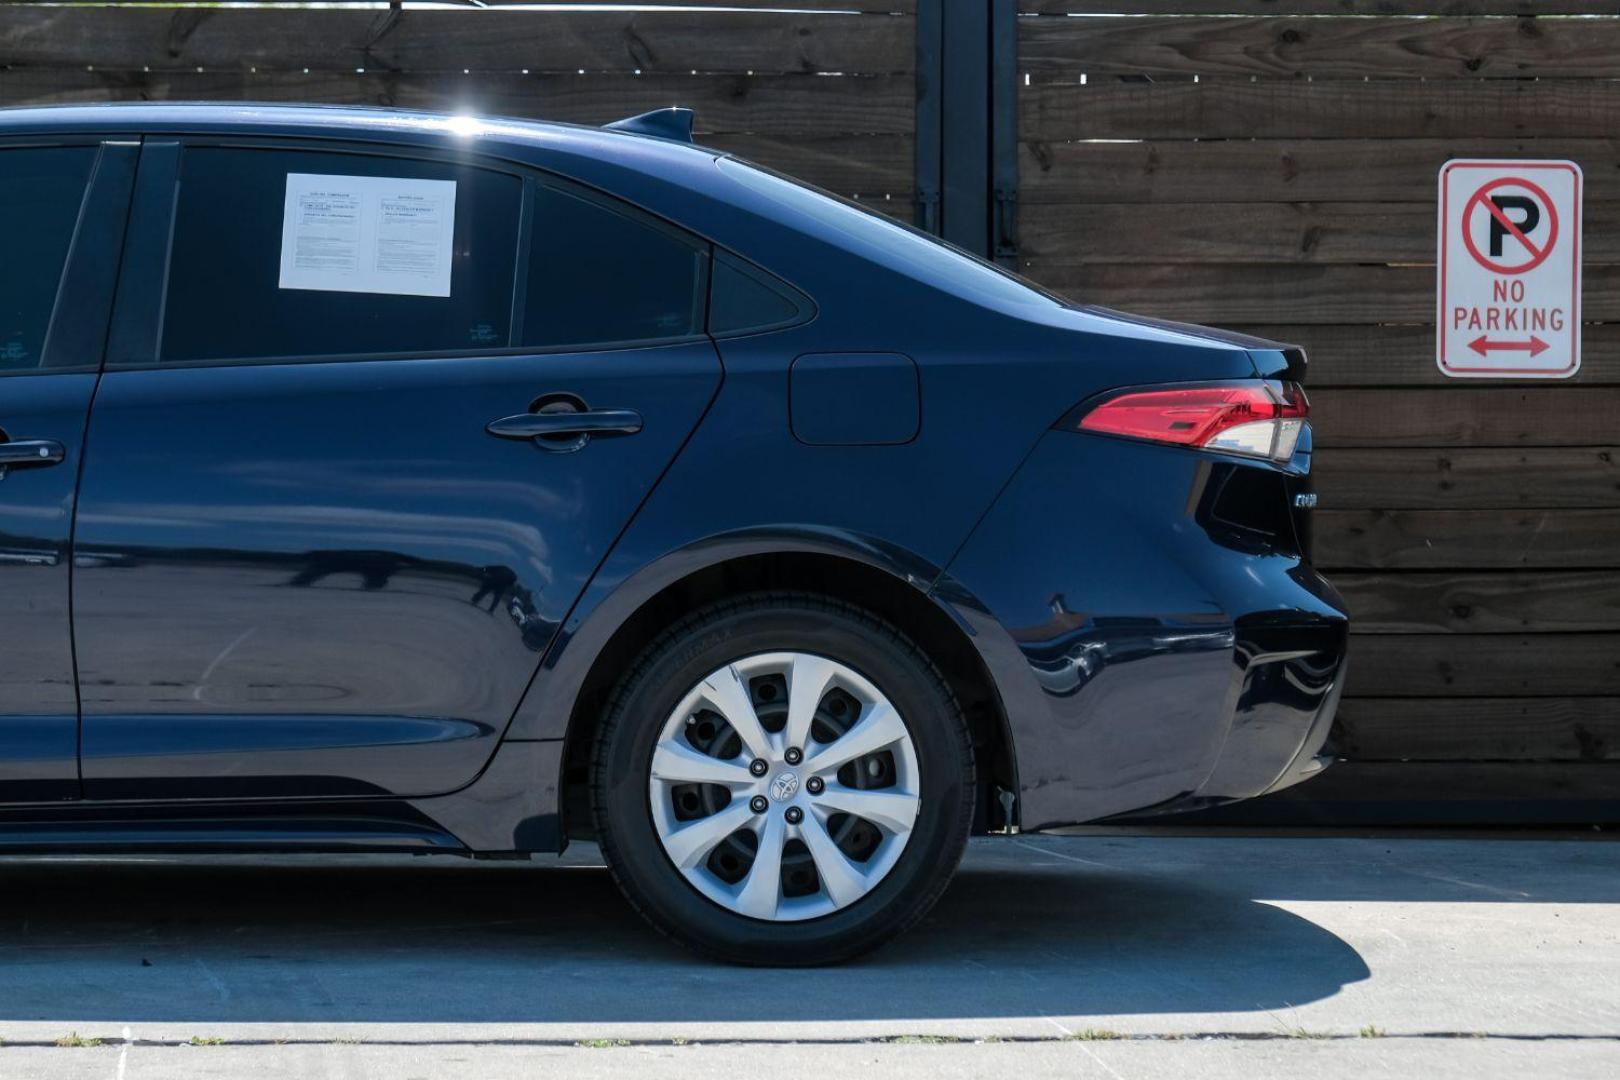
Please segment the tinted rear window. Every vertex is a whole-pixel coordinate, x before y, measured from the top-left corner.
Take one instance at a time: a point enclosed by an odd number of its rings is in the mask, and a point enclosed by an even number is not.
[[[92,147],[0,149],[0,236],[4,236],[4,258],[0,260],[0,371],[28,370],[38,367],[96,149]]]
[[[464,351],[508,347],[522,181],[502,172],[451,163],[386,156],[275,149],[192,148],[183,160],[173,239],[161,348],[162,360],[183,361]],[[281,248],[290,174],[451,181],[456,183],[449,297],[281,287]]]
[[[683,337],[701,333],[703,277],[706,252],[703,244],[662,223],[592,197],[576,196],[548,186],[539,186],[535,193],[524,321],[520,344],[541,347],[622,343]]]
[[[771,280],[766,274],[726,255],[717,255],[713,263],[709,320],[710,333],[733,334],[782,326],[800,318],[802,312],[799,300],[789,295],[787,287]]]

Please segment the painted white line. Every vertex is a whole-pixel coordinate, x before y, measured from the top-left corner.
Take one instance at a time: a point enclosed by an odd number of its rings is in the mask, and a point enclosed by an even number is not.
[[[1100,1058],[1091,1048],[1086,1046],[1083,1039],[1074,1043],[1102,1069],[1116,1080],[1124,1080],[1123,1076]],[[1075,1035],[1073,1030],[1049,1015],[1042,1013],[1041,1018],[1049,1023],[1060,1031],[1066,1040],[1073,1040]]]
[[[1408,869],[1407,872],[1415,876],[1471,889],[1517,901],[1531,898],[1533,894],[1520,890],[1506,889],[1433,872],[1416,869]]]
[[[228,1002],[231,997],[231,992],[224,982],[215,974],[201,958],[196,958],[194,964],[218,995],[221,1002]]]
[[[123,1044],[118,1058],[116,1070],[116,1080],[125,1080],[126,1076],[127,1062],[129,1052],[132,1041],[132,1027],[125,1025],[122,1030]]]
[[[1080,864],[1112,869],[1109,864],[1094,860],[1086,859],[1020,839],[1013,839],[1014,843],[1027,849],[1041,854],[1055,857]]]
[[[1101,1059],[1093,1049],[1082,1042],[1075,1044],[1101,1068],[1117,1080],[1124,1080],[1123,1075],[1114,1069]]]

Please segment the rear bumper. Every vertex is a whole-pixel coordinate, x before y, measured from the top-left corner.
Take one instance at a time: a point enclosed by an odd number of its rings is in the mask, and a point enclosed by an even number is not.
[[[1308,623],[1290,622],[1284,625],[1240,627],[1233,663],[1241,670],[1241,690],[1229,721],[1226,738],[1210,774],[1196,790],[1154,809],[1168,812],[1201,808],[1281,790],[1319,774],[1334,758],[1325,750],[1345,680],[1347,624],[1341,620],[1322,620]]]
[[[1191,809],[1276,791],[1317,773],[1343,683],[1348,620],[1338,593],[1302,559],[1293,530],[1280,525],[1274,537],[1238,528],[1220,512],[1221,460],[1176,448],[1054,431],[1045,436],[953,562],[936,590],[965,623],[1003,699],[1019,774],[1019,823],[1026,831],[1149,811]]]
[[[1313,711],[1308,713],[1310,721],[1305,730],[1305,736],[1284,770],[1261,794],[1268,794],[1294,785],[1316,775],[1335,759],[1328,749],[1329,737],[1343,689],[1348,661],[1342,650],[1339,661],[1326,688]]]

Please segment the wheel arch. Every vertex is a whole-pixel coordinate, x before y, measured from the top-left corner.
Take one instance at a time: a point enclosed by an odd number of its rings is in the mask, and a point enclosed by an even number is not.
[[[573,702],[566,730],[559,801],[564,835],[578,839],[590,839],[589,761],[599,722],[612,689],[637,656],[671,624],[700,607],[736,596],[764,592],[808,592],[859,606],[895,625],[933,660],[962,705],[973,741],[977,778],[973,831],[984,832],[1001,818],[996,789],[1017,793],[1016,764],[1010,727],[996,684],[963,627],[919,586],[893,572],[850,556],[817,551],[792,550],[751,553],[711,563],[672,581],[646,599],[620,623],[595,656]]]

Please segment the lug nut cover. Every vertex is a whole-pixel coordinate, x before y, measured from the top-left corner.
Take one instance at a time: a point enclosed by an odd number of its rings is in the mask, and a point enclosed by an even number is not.
[[[765,812],[768,807],[768,803],[764,796],[755,795],[750,801],[750,809],[756,814]]]
[[[788,823],[793,824],[797,824],[801,822],[803,817],[803,811],[797,806],[786,809],[785,816]]]

